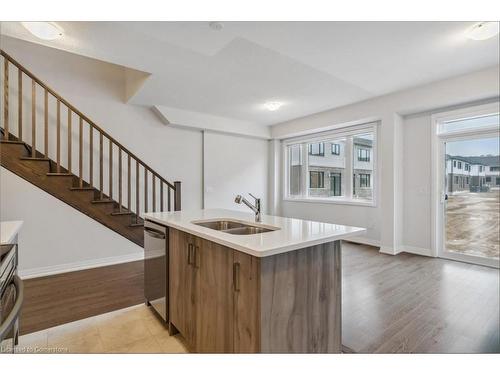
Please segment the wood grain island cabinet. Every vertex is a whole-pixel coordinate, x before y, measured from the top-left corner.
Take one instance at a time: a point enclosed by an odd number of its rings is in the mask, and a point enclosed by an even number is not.
[[[341,349],[341,257],[339,240],[270,256],[256,257],[169,227],[169,313],[171,330],[178,330],[185,339],[191,351],[202,353],[338,353]]]

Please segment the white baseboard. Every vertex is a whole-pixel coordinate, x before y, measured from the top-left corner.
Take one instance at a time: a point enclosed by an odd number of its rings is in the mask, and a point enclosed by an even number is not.
[[[400,253],[401,251],[400,249],[396,250],[392,247],[384,246],[380,246],[379,252],[384,254],[391,255],[396,255]]]
[[[356,236],[352,237],[348,237],[346,240],[347,242],[351,242],[360,244],[372,246],[376,247],[380,247],[380,241],[363,237],[359,237]]]
[[[431,249],[421,248],[420,247],[408,246],[404,245],[406,246],[402,246],[402,251],[408,253],[425,256],[432,257],[433,257]]]
[[[88,260],[77,262],[56,265],[29,269],[19,269],[18,273],[21,279],[28,279],[52,275],[81,270],[130,262],[144,259],[144,254],[141,252],[118,256]]]

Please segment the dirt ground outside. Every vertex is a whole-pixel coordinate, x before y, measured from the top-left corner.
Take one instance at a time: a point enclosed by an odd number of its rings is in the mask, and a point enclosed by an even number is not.
[[[500,190],[494,190],[487,193],[477,193],[465,192],[455,193],[449,196],[446,213],[446,248],[449,251],[476,256],[499,259],[500,251]]]

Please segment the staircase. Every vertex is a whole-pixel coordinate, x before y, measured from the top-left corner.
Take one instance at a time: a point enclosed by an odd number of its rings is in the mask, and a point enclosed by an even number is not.
[[[0,165],[135,243],[143,247],[143,212],[181,210],[181,182],[170,183],[91,120],[1,49],[3,68],[2,96],[3,110],[0,144]],[[30,91],[23,93],[27,85]]]

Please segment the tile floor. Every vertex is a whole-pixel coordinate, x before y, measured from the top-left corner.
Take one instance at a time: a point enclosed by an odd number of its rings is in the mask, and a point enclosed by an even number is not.
[[[93,317],[50,328],[45,330],[21,336],[16,350],[20,353],[188,353],[182,338],[178,335],[169,336],[167,329],[146,305],[139,305]]]

